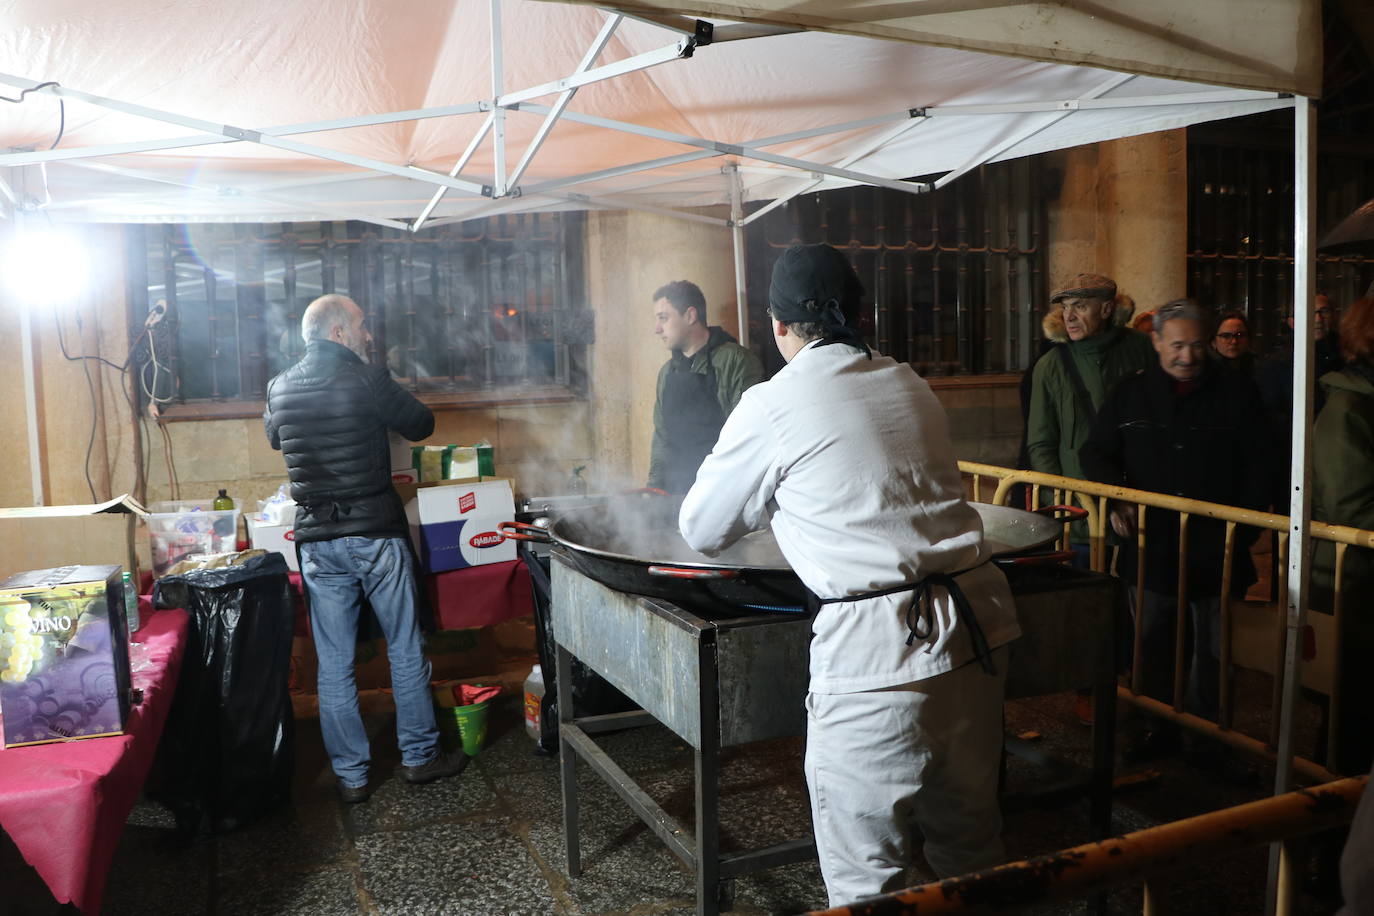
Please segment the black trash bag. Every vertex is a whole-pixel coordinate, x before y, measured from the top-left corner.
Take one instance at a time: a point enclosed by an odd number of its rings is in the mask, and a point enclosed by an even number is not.
[[[550,756],[558,754],[559,719],[558,714],[555,646],[549,622],[549,605],[551,598],[549,559],[522,545],[519,553],[531,576],[536,630],[537,650],[546,691],[540,706],[540,737],[535,753]],[[623,712],[638,708],[636,703],[579,660],[571,659],[571,687],[575,718]]]
[[[183,838],[205,829],[215,834],[246,825],[289,802],[293,768],[294,717],[288,685],[294,612],[286,562],[280,554],[271,553],[232,567],[198,570],[158,580],[152,597],[156,608],[184,607],[190,616],[188,641],[173,702],[159,750],[149,796],[171,808]]]

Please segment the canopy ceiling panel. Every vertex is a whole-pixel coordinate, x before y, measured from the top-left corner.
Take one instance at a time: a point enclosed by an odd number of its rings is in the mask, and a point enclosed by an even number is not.
[[[1021,57],[898,40],[891,24],[953,15],[874,18],[833,31],[811,31],[694,45],[680,32],[640,19],[625,19],[586,5],[509,0],[500,4],[501,88],[492,87],[492,5],[486,0],[324,0],[303,5],[275,0],[86,3],[75,0],[18,0],[3,7],[8,26],[0,36],[6,95],[48,80],[61,84],[0,107],[0,178],[56,221],[252,221],[355,218],[386,222],[416,219],[444,183],[452,185],[430,215],[443,220],[513,210],[633,206],[686,208],[728,203],[732,178],[721,167],[736,164],[743,200],[766,200],[812,188],[952,173],[970,165],[1290,105],[1274,91],[1224,89],[1182,80]],[[623,62],[624,73],[580,87],[514,186],[502,193],[489,123],[493,97]],[[552,89],[502,110],[505,174],[514,169],[562,99]],[[877,14],[935,5],[928,3],[729,6],[735,20],[771,21],[843,8]],[[1309,10],[1297,2],[1264,4],[1287,23],[1290,44]],[[1025,18],[1032,6],[984,3],[969,15]],[[311,129],[325,122],[438,108],[377,123]],[[1079,14],[1077,5],[1033,8],[1062,21]],[[65,129],[57,149],[47,151],[58,131],[58,95],[65,101]],[[470,145],[473,153],[454,181],[446,176]],[[604,47],[591,62],[588,48],[608,32]]]
[[[1291,92],[1315,97],[1321,93],[1320,0],[1060,0],[1037,3],[996,0],[769,0],[751,3],[698,2],[672,3],[648,0],[594,4],[638,14],[674,14],[803,28],[1003,54],[1043,61],[1078,64],[1227,86]]]

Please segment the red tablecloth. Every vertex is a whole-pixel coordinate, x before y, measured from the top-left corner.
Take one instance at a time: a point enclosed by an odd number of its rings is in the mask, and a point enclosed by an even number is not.
[[[46,883],[59,903],[71,902],[83,912],[98,913],[109,868],[122,830],[146,777],[171,704],[186,642],[188,618],[183,610],[152,611],[146,603],[141,608],[144,623],[131,647],[132,684],[143,691],[143,703],[133,708],[123,736],[0,750],[0,825]]]
[[[523,562],[516,560],[433,574],[422,574],[422,581],[428,593],[436,618],[436,628],[440,630],[461,629],[486,626],[533,613],[533,596],[528,571]],[[292,571],[289,575],[296,598],[296,612],[295,635],[310,636],[308,615],[301,597],[303,588],[300,574]]]

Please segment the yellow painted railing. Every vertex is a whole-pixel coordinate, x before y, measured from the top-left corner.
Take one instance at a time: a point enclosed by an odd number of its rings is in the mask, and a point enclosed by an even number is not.
[[[1113,501],[1137,507],[1135,607],[1142,607],[1145,587],[1146,506],[1178,512],[1180,557],[1186,551],[1189,521],[1198,517],[1225,521],[1225,558],[1219,590],[1221,620],[1219,706],[1219,721],[1215,723],[1184,713],[1185,629],[1181,612],[1176,626],[1173,703],[1169,706],[1141,694],[1141,617],[1136,613],[1131,684],[1120,689],[1122,698],[1257,756],[1272,759],[1278,740],[1286,623],[1285,615],[1272,606],[1243,603],[1239,609],[1231,598],[1232,552],[1239,525],[1276,532],[1279,576],[1278,594],[1286,593],[1288,520],[1285,516],[1030,471],[960,461],[972,499],[1005,506],[1014,488],[1021,484],[1029,489],[1031,507],[1072,501],[1085,509],[1091,567],[1106,572],[1109,507]],[[1350,546],[1374,548],[1374,531],[1312,522],[1311,538],[1335,544],[1335,586],[1331,614],[1308,614],[1309,627],[1314,631],[1316,656],[1305,668],[1304,684],[1330,697],[1327,761],[1337,761],[1340,741],[1341,673],[1340,635],[1345,624],[1341,599],[1346,551]],[[1260,741],[1232,730],[1234,703],[1230,673],[1234,663],[1273,674],[1274,678],[1268,741]],[[1293,760],[1295,770],[1312,781],[1325,782],[1339,777],[1311,760],[1300,756]],[[1187,563],[1178,562],[1178,608],[1187,609]],[[1236,634],[1247,635],[1245,658],[1237,659]]]
[[[1088,897],[1118,886],[1140,882],[1145,886],[1143,913],[1149,916],[1165,911],[1164,894],[1172,871],[1245,849],[1283,840],[1281,882],[1297,880],[1293,840],[1350,822],[1369,778],[1354,777],[1176,821],[1133,833],[901,891],[811,916],[929,916],[933,914],[979,912],[1012,912],[1049,901]],[[1277,914],[1287,916],[1295,896],[1280,889]]]

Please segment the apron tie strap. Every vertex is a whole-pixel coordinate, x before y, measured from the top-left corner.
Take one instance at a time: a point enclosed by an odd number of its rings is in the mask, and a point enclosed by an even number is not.
[[[991,675],[997,674],[985,634],[964,591],[957,582],[957,577],[971,570],[964,570],[954,573],[931,573],[914,584],[908,583],[862,594],[828,598],[810,595],[808,604],[813,606],[813,611],[826,604],[861,601],[906,592],[912,593],[912,600],[906,611],[906,622],[909,632],[906,642],[908,647],[917,639],[926,640],[933,634],[933,588],[942,587],[949,593],[954,606],[956,619],[967,629],[974,654],[984,671]]]

